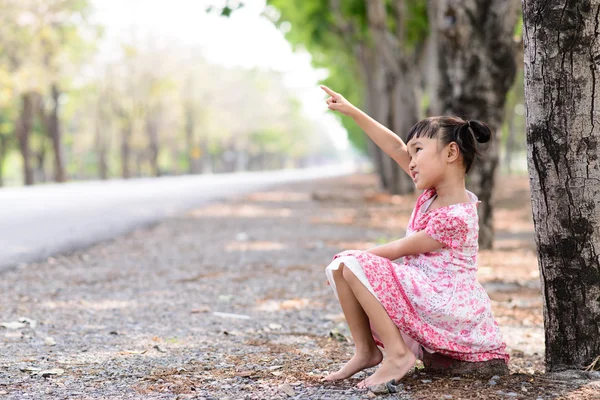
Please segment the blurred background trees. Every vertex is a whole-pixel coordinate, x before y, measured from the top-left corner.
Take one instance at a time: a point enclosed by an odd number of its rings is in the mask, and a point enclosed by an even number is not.
[[[99,61],[95,55],[103,38],[102,26],[92,23],[93,3],[87,0],[1,0],[0,9],[0,185],[32,184],[52,181],[63,182],[72,179],[124,178],[170,174],[265,170],[308,165],[336,157],[336,151],[322,127],[302,113],[298,99],[283,85],[283,72],[264,69],[224,68],[206,61],[199,50],[175,43],[159,44],[157,38],[149,36],[123,35],[118,58]]]
[[[349,154],[362,154],[370,160],[384,190],[399,194],[412,192],[413,184],[349,119],[340,119],[352,149],[342,154],[322,122],[305,113],[305,100],[286,84],[286,72],[274,68],[225,66],[206,59],[203,49],[144,32],[128,31],[118,36],[117,51],[110,57],[98,57],[106,37],[104,27],[93,18],[100,3],[89,0],[1,0],[0,11],[0,184],[12,185],[73,180],[250,171],[317,165],[349,158]],[[489,248],[493,237],[491,196],[497,168],[506,173],[526,172],[520,1],[488,0],[480,3],[415,0],[310,0],[299,2],[269,0],[262,3],[262,17],[272,22],[297,52],[310,54],[313,66],[327,72],[321,81],[343,95],[403,137],[415,122],[430,115],[453,114],[489,122],[497,137],[488,147],[484,163],[469,177],[469,186],[487,206],[481,213],[481,245]],[[202,11],[230,18],[250,2],[222,0],[205,2]],[[171,7],[185,7],[180,0]],[[219,36],[204,40],[219,41]]]

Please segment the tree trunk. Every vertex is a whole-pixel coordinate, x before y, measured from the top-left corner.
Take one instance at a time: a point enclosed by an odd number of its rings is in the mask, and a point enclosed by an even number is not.
[[[21,109],[17,127],[17,135],[19,143],[19,147],[22,157],[23,165],[24,185],[34,185],[34,174],[31,165],[31,161],[30,136],[33,123],[35,104],[35,95],[31,92],[22,94],[21,98],[22,102]]]
[[[405,20],[404,9],[402,1],[395,5],[391,17],[396,19],[397,32],[393,33],[388,30],[387,25],[388,15],[384,0],[374,0],[366,3],[369,29],[370,35],[375,45],[371,52],[361,52],[367,58],[361,62],[363,77],[367,85],[368,101],[369,106],[367,110],[374,119],[387,126],[401,138],[406,139],[409,130],[418,120],[418,102],[415,95],[415,86],[417,82],[412,79],[413,75],[411,66],[416,64],[409,62],[413,55],[404,51],[404,40]],[[371,156],[376,156],[375,160],[383,188],[394,194],[406,194],[414,191],[414,186],[410,178],[393,159],[379,150],[370,149]],[[376,145],[372,143],[368,144],[372,147]]]
[[[4,182],[3,175],[4,169],[3,169],[6,156],[8,148],[8,138],[0,133],[0,187],[4,187]]]
[[[482,202],[478,210],[480,221],[479,242],[480,248],[491,249],[494,237],[492,195],[499,156],[499,131],[502,125],[506,95],[513,83],[516,72],[515,56],[518,50],[513,38],[518,12],[516,1],[496,0],[475,1],[429,0],[431,30],[435,32],[439,76],[435,93],[437,98],[432,104],[431,112],[435,115],[456,115],[465,119],[481,120],[489,125],[493,133],[492,140],[481,147],[483,157],[476,159],[467,181],[467,187],[477,195]]]
[[[508,130],[506,143],[505,150],[505,154],[504,161],[507,171],[508,175],[512,175],[512,157],[514,152],[516,131],[515,124],[516,114],[513,106],[509,111],[507,116],[508,120]]]
[[[60,93],[56,84],[52,84],[51,90],[53,103],[52,111],[48,119],[47,131],[52,141],[54,156],[54,166],[55,182],[64,182],[67,180],[65,171],[64,160],[64,150],[62,142],[62,137],[60,128],[59,111],[59,101]]]
[[[525,59],[525,90],[527,110],[527,152],[536,240],[543,292],[546,342],[546,368],[551,371],[586,367],[600,354],[600,166],[599,155],[600,133],[600,100],[599,96],[600,74],[597,70],[600,62],[600,45],[597,41],[600,10],[600,0],[587,1],[525,0],[523,4],[524,12]]]
[[[47,177],[45,169],[46,159],[46,142],[45,138],[42,138],[39,151],[34,153],[35,158],[37,163],[34,175],[35,177],[35,181],[43,183],[47,182]]]
[[[131,177],[130,163],[131,155],[130,138],[132,134],[133,125],[131,121],[126,121],[121,133],[121,160],[122,178],[127,179]]]
[[[106,128],[108,123],[104,109],[104,98],[100,96],[97,106],[95,130],[95,147],[97,154],[97,159],[100,179],[107,180],[109,176],[109,169],[107,160],[109,148],[109,144],[107,139],[108,135]]]
[[[186,144],[186,151],[188,158],[189,167],[188,171],[190,174],[194,174],[198,173],[199,167],[199,160],[196,156],[196,146],[194,138],[195,119],[194,114],[192,108],[190,104],[185,104],[185,122]]]
[[[151,114],[147,116],[146,121],[146,131],[148,136],[149,144],[149,159],[151,171],[153,176],[157,177],[161,176],[160,167],[158,162],[159,150],[159,129],[157,117],[160,113],[159,110],[155,110]]]

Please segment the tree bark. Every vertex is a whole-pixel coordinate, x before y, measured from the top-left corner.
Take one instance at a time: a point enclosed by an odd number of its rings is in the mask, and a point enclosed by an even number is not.
[[[191,174],[195,174],[199,172],[199,160],[195,156],[195,147],[196,147],[194,135],[195,125],[195,119],[193,111],[190,103],[185,104],[185,122],[186,144],[186,153],[188,157],[188,164],[189,162],[188,172]]]
[[[546,368],[551,371],[586,367],[600,354],[600,163],[599,159],[600,129],[600,75],[598,68],[600,61],[600,45],[598,41],[600,17],[600,0],[589,1],[523,0],[525,49],[525,89],[527,112],[527,152],[537,250],[543,291],[546,344]]]
[[[132,133],[133,125],[133,121],[123,121],[124,125],[121,132],[121,146],[120,150],[121,154],[121,162],[122,178],[127,179],[131,177],[130,161],[131,157],[131,149],[130,144]]]
[[[104,106],[105,99],[103,95],[98,100],[96,112],[95,135],[95,148],[97,155],[97,159],[100,179],[107,180],[109,176],[109,168],[107,159],[110,145],[108,140],[109,134],[106,129],[109,124]]]
[[[492,140],[481,147],[483,157],[476,159],[467,180],[467,187],[477,195],[482,202],[478,210],[480,221],[479,242],[480,248],[491,249],[494,236],[492,194],[499,157],[499,131],[502,125],[506,95],[513,83],[516,72],[515,56],[517,52],[517,46],[513,38],[514,30],[517,19],[518,3],[512,0],[466,0],[459,2],[448,0],[429,0],[431,30],[435,32],[435,42],[439,76],[434,91],[436,99],[431,104],[431,113],[435,115],[456,115],[465,119],[481,120],[489,125],[493,133]]]
[[[23,162],[23,167],[24,185],[34,185],[34,172],[31,166],[31,160],[30,137],[35,109],[35,94],[31,92],[22,94],[21,99],[21,110],[17,126],[17,135],[19,143],[19,147]]]
[[[54,156],[54,164],[55,182],[65,182],[67,179],[65,171],[64,154],[64,150],[62,140],[62,136],[60,128],[59,111],[59,101],[60,93],[58,89],[57,84],[53,84],[51,89],[53,104],[52,110],[49,119],[48,132],[52,141]]]
[[[0,187],[4,187],[4,164],[6,157],[6,156],[8,149],[8,138],[4,135],[0,134]]]
[[[160,166],[158,162],[159,150],[159,124],[158,119],[161,111],[157,108],[151,113],[146,117],[146,131],[148,136],[149,144],[149,150],[148,148],[150,166],[153,176],[157,177],[161,176]]]
[[[418,120],[419,115],[418,108],[419,101],[415,89],[417,82],[414,71],[416,63],[412,62],[415,55],[404,50],[404,34],[405,28],[404,1],[400,0],[394,3],[392,18],[396,20],[396,32],[390,32],[387,27],[388,16],[384,0],[375,0],[367,2],[367,16],[370,35],[374,43],[373,52],[370,60],[364,60],[361,64],[369,67],[363,69],[363,75],[367,84],[367,90],[370,94],[368,99],[370,115],[379,122],[387,126],[405,141],[409,130]],[[414,185],[410,178],[393,159],[385,154],[380,150],[371,152],[375,154],[382,185],[389,192],[395,194],[407,194],[414,191]]]

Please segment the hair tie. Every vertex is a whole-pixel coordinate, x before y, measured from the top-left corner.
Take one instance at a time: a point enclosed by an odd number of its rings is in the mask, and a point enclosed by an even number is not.
[[[469,131],[473,136],[477,141],[478,139],[477,135],[475,135],[475,134],[471,127],[470,126],[470,121],[471,120],[467,121],[467,126]]]

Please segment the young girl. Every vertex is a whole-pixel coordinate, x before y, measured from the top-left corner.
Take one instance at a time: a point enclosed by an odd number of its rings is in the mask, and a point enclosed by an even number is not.
[[[347,251],[337,254],[326,269],[327,278],[339,300],[355,343],[355,356],[338,371],[327,376],[326,380],[345,379],[362,370],[383,363],[375,373],[359,383],[359,388],[401,379],[422,355],[422,351],[435,352],[460,360],[473,362],[502,359],[507,363],[509,358],[497,324],[492,315],[489,297],[476,279],[478,240],[477,196],[465,189],[465,177],[477,153],[476,142],[485,143],[492,137],[489,128],[479,121],[467,121],[454,117],[432,117],[419,122],[409,132],[406,145],[399,137],[355,107],[339,94],[326,87],[322,87],[331,97],[326,100],[329,108],[351,117],[387,155],[393,158],[413,180],[418,190],[424,190],[418,199],[409,222],[405,238],[365,251]],[[385,360],[377,345],[385,347]],[[391,261],[401,258],[401,263]]]

